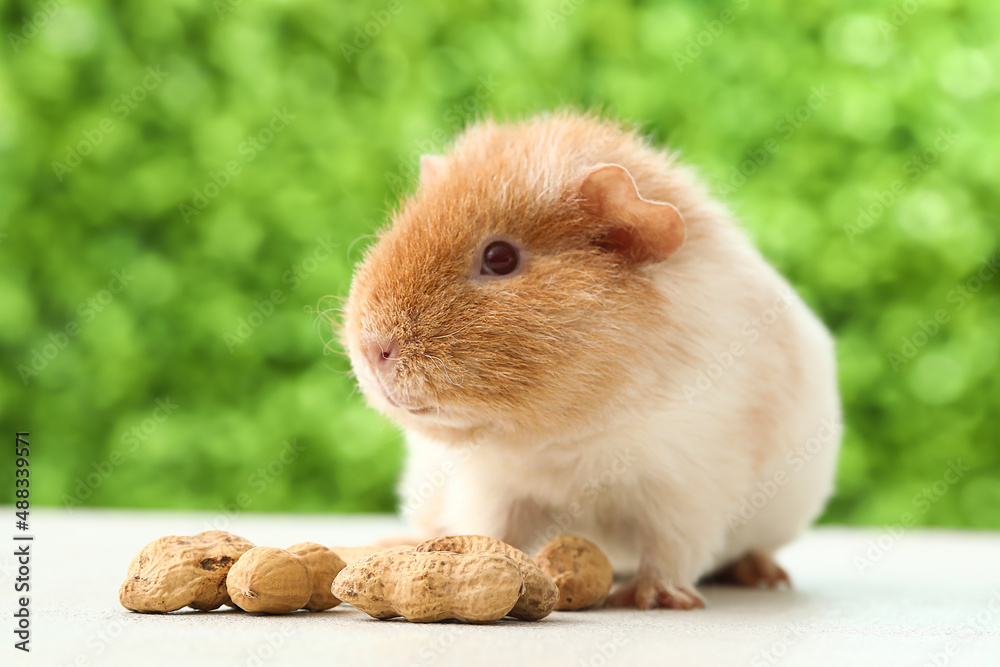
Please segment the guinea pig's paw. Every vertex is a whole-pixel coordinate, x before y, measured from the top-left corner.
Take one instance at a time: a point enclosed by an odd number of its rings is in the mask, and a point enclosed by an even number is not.
[[[667,583],[654,577],[640,575],[632,581],[614,592],[608,599],[605,604],[611,607],[635,607],[642,610],[659,608],[668,609],[687,610],[706,607],[703,599],[693,586],[679,586]]]
[[[751,550],[738,559],[720,569],[708,577],[705,581],[716,584],[741,586],[753,588],[792,588],[789,576],[774,560],[770,555],[763,552]]]

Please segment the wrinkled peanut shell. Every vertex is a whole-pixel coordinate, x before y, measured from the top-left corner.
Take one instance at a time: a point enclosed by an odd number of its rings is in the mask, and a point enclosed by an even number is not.
[[[384,619],[401,616],[412,622],[431,622],[454,619],[470,623],[485,623],[497,621],[507,615],[517,602],[525,588],[518,563],[505,555],[494,553],[461,554],[449,552],[417,552],[410,548],[397,548],[374,553],[345,567],[334,580],[333,592],[337,597],[375,618]]]
[[[544,545],[535,557],[534,562],[555,581],[559,591],[557,610],[578,610],[596,606],[602,604],[610,591],[613,581],[613,571],[611,563],[603,552],[593,543],[581,537],[562,533]]]
[[[200,610],[213,610],[230,601],[226,586],[227,575],[234,563],[255,545],[240,537],[222,531],[212,530],[192,536],[165,536],[147,544],[130,562],[127,575],[119,591],[120,603],[127,609],[140,612],[171,612],[187,606]]]
[[[533,562],[525,553],[506,543],[490,537],[474,535],[457,535],[440,537],[429,540],[416,547],[417,552],[446,551],[458,553],[499,553],[507,556],[515,561],[521,570],[526,590],[508,615],[525,620],[538,620],[549,615],[556,606],[559,596],[559,591],[554,581]]]

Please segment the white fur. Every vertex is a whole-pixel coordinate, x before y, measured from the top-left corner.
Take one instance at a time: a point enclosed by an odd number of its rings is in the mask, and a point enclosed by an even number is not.
[[[602,433],[556,440],[491,443],[490,433],[477,434],[477,441],[460,447],[441,445],[409,432],[409,460],[399,489],[404,512],[425,534],[468,533],[492,535],[529,549],[563,531],[590,537],[610,553],[618,570],[634,569],[642,561],[641,571],[670,585],[691,586],[704,574],[754,549],[768,554],[797,536],[821,511],[832,489],[840,434],[840,415],[832,340],[821,323],[718,208],[701,212],[717,220],[715,225],[702,224],[676,256],[650,268],[653,279],[671,303],[671,315],[688,337],[680,343],[696,361],[681,362],[662,350],[652,350],[647,363],[635,369],[629,395],[632,408],[609,421]],[[746,415],[759,402],[762,422]],[[742,352],[734,356],[733,343],[742,343]]]
[[[647,200],[674,204],[684,217],[686,239],[674,256],[641,268],[660,294],[630,332],[627,318],[614,318],[615,341],[633,342],[641,355],[622,388],[613,393],[593,380],[595,373],[567,377],[567,382],[588,383],[588,387],[566,386],[562,396],[588,396],[591,419],[548,420],[566,432],[544,434],[508,424],[476,429],[467,442],[438,443],[414,431],[408,431],[409,459],[399,488],[404,512],[425,535],[473,533],[493,536],[529,549],[563,531],[587,536],[609,553],[619,570],[638,568],[635,602],[641,606],[689,604],[698,578],[752,550],[769,554],[797,536],[821,511],[832,489],[840,437],[840,414],[833,341],[821,323],[676,159],[586,119],[564,117],[532,123],[513,144],[493,144],[490,123],[458,142],[451,175],[467,177],[474,186],[492,182],[488,172],[503,165],[507,172],[492,201],[476,201],[476,208],[503,207],[510,198],[559,203],[565,189],[596,164],[624,165]],[[360,384],[374,404],[393,414],[359,346],[368,327],[361,297],[352,300],[348,341]],[[396,410],[404,423],[439,425],[452,418],[457,428],[468,415],[407,415]],[[615,297],[600,284],[593,291],[594,300]],[[595,356],[588,369],[602,369],[602,359]],[[578,354],[607,354],[607,346]],[[451,200],[439,208],[454,213]],[[376,277],[367,274],[360,291]]]

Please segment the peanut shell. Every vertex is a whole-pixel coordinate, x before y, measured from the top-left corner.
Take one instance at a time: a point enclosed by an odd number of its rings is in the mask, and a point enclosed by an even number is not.
[[[308,569],[301,558],[285,550],[273,547],[256,547],[244,553],[231,569],[227,578],[227,588],[233,603],[245,611],[278,614],[288,613],[303,608],[312,596],[312,580]]]
[[[187,606],[200,610],[213,610],[230,601],[226,586],[227,574],[234,563],[255,545],[241,537],[221,531],[211,530],[192,536],[165,536],[149,543],[130,561],[127,576],[119,590],[119,601],[128,610],[150,613],[163,613],[177,610]]]
[[[611,563],[603,552],[593,543],[579,536],[563,534],[554,538],[544,545],[535,557],[534,562],[555,581],[560,593],[556,610],[578,610],[596,606],[602,604],[609,593],[613,582],[613,571]]]
[[[557,586],[548,575],[538,568],[534,562],[525,553],[506,543],[490,537],[475,535],[457,535],[440,537],[429,540],[416,547],[416,551],[449,551],[457,553],[500,553],[512,558],[520,567],[525,584],[525,591],[511,611],[510,616],[526,620],[538,620],[549,615],[555,608],[559,595]]]
[[[319,544],[308,542],[303,542],[289,547],[287,551],[299,557],[307,567],[311,580],[311,596],[304,607],[313,611],[322,611],[339,605],[341,601],[333,595],[331,589],[333,581],[338,573],[346,566],[345,562],[333,551]]]
[[[410,548],[394,548],[372,554],[345,567],[334,580],[333,591],[337,597],[375,618],[384,619],[401,616],[413,622],[431,622],[454,619],[470,623],[485,623],[497,621],[507,615],[517,602],[524,588],[523,578],[516,562],[505,555],[494,553],[461,554],[450,552],[417,552]]]

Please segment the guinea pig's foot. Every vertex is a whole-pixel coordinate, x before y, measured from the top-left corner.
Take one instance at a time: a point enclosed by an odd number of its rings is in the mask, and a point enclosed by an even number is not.
[[[717,584],[741,586],[753,588],[791,588],[791,583],[788,575],[774,560],[771,556],[763,552],[751,550],[742,557],[720,569],[708,577],[706,581]]]
[[[634,580],[615,591],[606,601],[606,606],[615,607],[635,607],[643,610],[659,608],[667,609],[688,610],[705,607],[704,600],[692,586],[677,586],[665,583],[653,577],[639,575]]]

